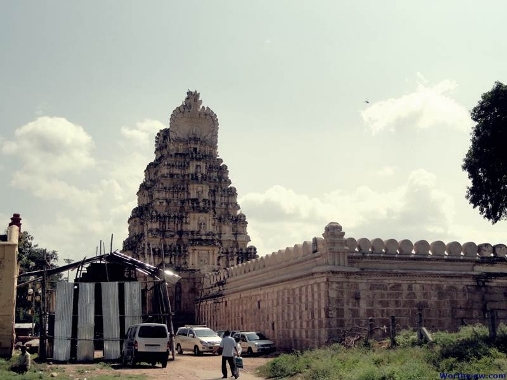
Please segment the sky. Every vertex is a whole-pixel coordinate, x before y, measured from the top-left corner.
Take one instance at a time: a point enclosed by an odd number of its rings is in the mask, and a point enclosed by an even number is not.
[[[247,218],[251,243],[261,256],[320,237],[329,221],[341,223],[346,237],[419,240],[451,242],[507,243],[507,222],[489,223],[464,198],[469,181],[461,166],[468,148],[473,125],[469,112],[496,81],[507,83],[507,4],[504,0],[352,1],[240,1],[136,1],[122,0],[74,2],[56,0],[40,2],[0,0],[0,222],[7,226],[13,213],[21,213],[23,230],[29,232],[40,247],[57,251],[61,265],[64,259],[78,260],[121,248],[128,233],[128,219],[137,202],[136,193],[144,177],[145,166],[154,159],[154,137],[159,130],[168,127],[171,112],[182,103],[189,89],[200,92],[203,105],[212,108],[219,120],[218,151],[237,190],[239,206]]]

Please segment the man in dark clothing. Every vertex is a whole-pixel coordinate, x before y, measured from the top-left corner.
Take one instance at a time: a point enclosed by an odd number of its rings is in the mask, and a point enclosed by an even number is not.
[[[234,354],[239,355],[234,338],[230,337],[230,331],[226,330],[220,344],[220,348],[222,349],[222,370],[223,378],[227,378],[227,362],[229,365],[232,375],[237,379],[238,377],[234,360]]]

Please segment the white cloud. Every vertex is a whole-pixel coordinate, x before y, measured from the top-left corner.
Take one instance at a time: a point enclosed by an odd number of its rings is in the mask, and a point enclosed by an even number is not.
[[[21,215],[31,220],[31,233],[36,239],[38,244],[48,249],[57,249],[60,253],[60,259],[69,258],[80,259],[93,253],[100,240],[105,240],[108,252],[111,233],[115,238],[114,249],[121,249],[123,240],[127,237],[127,222],[131,211],[136,205],[136,192],[143,179],[143,174],[147,164],[153,160],[153,144],[156,133],[165,126],[156,120],[146,120],[137,124],[132,128],[124,127],[117,142],[118,146],[102,158],[93,150],[94,144],[92,139],[83,129],[62,118],[41,117],[17,130],[14,141],[3,141],[2,146],[2,154],[14,154],[19,157],[18,166],[12,174],[11,185],[34,195],[41,203],[55,211],[45,215]]]
[[[134,145],[144,147],[149,146],[153,147],[154,143],[154,137],[158,131],[168,127],[161,122],[156,120],[147,119],[142,122],[136,123],[136,128],[130,128],[126,126],[122,126],[121,133],[126,143]]]
[[[427,85],[425,80],[418,72],[419,82],[414,92],[397,98],[393,98],[372,103],[361,113],[364,123],[374,134],[384,130],[394,131],[399,128],[415,127],[421,129],[444,126],[467,132],[471,130],[472,124],[468,110],[454,100],[450,95],[457,86],[455,81],[445,80],[433,86]]]
[[[443,234],[447,233],[450,227],[454,214],[454,203],[452,198],[442,190],[438,189],[435,175],[422,169],[411,172],[405,187],[403,201],[403,205],[395,220],[398,225],[398,231],[406,231],[410,236],[415,237],[418,232],[421,239],[430,232],[438,231]],[[417,228],[417,230],[412,227],[414,224]]]
[[[437,186],[436,177],[431,173],[421,169],[411,172],[405,183],[393,189],[383,192],[377,191],[367,186],[361,186],[349,194],[339,191],[326,194],[319,198],[311,198],[280,186],[275,186],[262,193],[250,193],[238,200],[249,221],[249,233],[252,239],[251,243],[257,247],[260,256],[268,253],[310,240],[315,236],[320,236],[329,222],[336,221],[343,226],[347,236],[372,238],[425,239],[434,240],[448,236],[454,213],[454,204],[452,198]],[[384,236],[370,236],[373,234],[384,233]]]
[[[22,127],[16,132],[14,141],[4,141],[1,147],[10,146],[9,153],[20,155],[19,165],[10,182],[16,187],[32,193],[53,211],[46,216],[21,215],[30,222],[30,231],[42,247],[59,250],[61,259],[66,258],[80,259],[93,253],[100,240],[104,241],[108,251],[110,236],[114,235],[113,249],[122,248],[122,242],[127,236],[127,223],[131,210],[137,205],[136,194],[147,164],[153,160],[153,140],[159,129],[165,126],[156,120],[146,120],[131,127],[123,127],[116,146],[106,157],[92,156],[94,143],[84,130],[64,119],[43,117]],[[398,168],[386,166],[377,174],[390,177],[390,188],[379,188],[374,181],[357,187],[352,191],[336,190],[314,198],[280,186],[274,186],[262,193],[248,193],[238,200],[249,222],[248,231],[259,253],[263,255],[320,236],[328,222],[337,221],[343,226],[347,236],[375,238],[444,239],[450,235],[454,206],[451,197],[440,187],[434,174],[422,169],[414,171],[403,181],[393,175]],[[53,157],[51,170],[43,169],[44,164],[19,154],[26,149],[34,152],[33,157]],[[79,175],[68,169],[74,161]]]
[[[13,154],[17,151],[18,147],[17,146],[14,142],[8,141],[0,141],[1,146],[1,150],[3,154]]]
[[[95,161],[91,155],[94,145],[91,137],[84,131],[82,127],[74,124],[63,118],[43,116],[15,130],[15,141],[5,141],[2,145],[2,153],[16,155],[21,164],[21,168],[18,173],[22,175],[26,174],[35,175],[49,174],[56,175],[66,172],[77,172],[94,165]]]
[[[384,166],[376,172],[377,175],[381,177],[390,177],[394,175],[396,173],[397,169],[396,167],[388,166]]]
[[[53,178],[42,173],[30,173],[26,171],[19,171],[14,174],[11,184],[17,188],[29,191],[38,198],[46,200],[73,200],[68,204],[75,207],[81,206],[83,204],[89,204],[95,196],[94,192],[86,189],[78,188],[68,183],[64,180]]]

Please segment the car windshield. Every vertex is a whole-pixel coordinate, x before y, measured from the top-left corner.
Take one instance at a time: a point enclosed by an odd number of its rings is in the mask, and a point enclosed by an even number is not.
[[[246,338],[250,341],[261,340],[268,340],[268,339],[264,334],[260,333],[249,333],[245,335],[248,337]]]
[[[213,337],[217,336],[216,332],[210,329],[196,329],[195,331],[195,335],[198,337]]]
[[[167,331],[165,327],[166,326],[141,326],[139,332],[138,336],[144,338],[167,338]]]

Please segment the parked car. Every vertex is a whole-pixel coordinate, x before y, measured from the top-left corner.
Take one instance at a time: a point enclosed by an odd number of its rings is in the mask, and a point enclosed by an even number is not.
[[[154,366],[159,362],[164,369],[167,365],[169,353],[169,333],[165,324],[153,323],[143,323],[130,326],[126,333],[122,348],[121,360],[123,365],[129,364],[133,367],[137,363],[142,361],[150,363]]]
[[[241,331],[233,335],[234,338],[238,337],[242,348],[242,351],[251,356],[257,354],[270,353],[276,351],[276,347],[274,342],[270,340],[263,334],[259,332],[245,331]]]
[[[222,338],[223,338],[224,334],[226,330],[217,330],[216,332],[219,337]],[[229,330],[230,332],[230,336],[234,337],[235,334],[241,332],[238,330]]]
[[[178,354],[183,354],[185,351],[192,352],[196,355],[199,355],[205,352],[212,353],[216,352],[216,346],[220,345],[221,339],[215,331],[203,325],[192,325],[188,326],[180,327],[177,331],[174,341]]]

